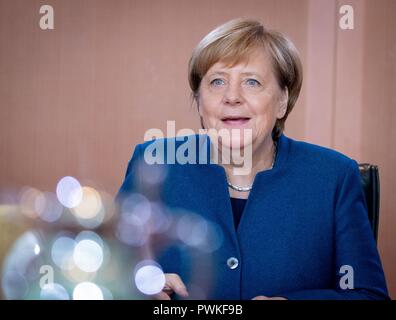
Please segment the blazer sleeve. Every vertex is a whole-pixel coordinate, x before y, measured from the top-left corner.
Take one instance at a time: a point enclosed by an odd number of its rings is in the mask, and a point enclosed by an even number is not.
[[[142,156],[142,147],[139,143],[135,148],[132,156],[128,163],[125,175],[124,180],[115,198],[115,204],[120,205],[125,196],[132,192],[136,191],[140,184],[140,180],[139,171],[137,167],[143,157]]]
[[[188,271],[192,270],[191,263],[191,258],[189,253],[184,246],[177,243],[173,243],[171,244],[167,244],[164,248],[160,248],[159,252],[153,249],[152,254],[154,255],[155,259],[161,266],[166,273],[177,273],[186,283],[191,276]],[[146,164],[144,160],[144,144],[138,144],[135,148],[132,156],[128,163],[125,175],[124,180],[115,198],[115,203],[120,214],[123,200],[132,193],[141,191],[142,181],[141,176]],[[174,294],[173,293],[172,298],[179,299],[178,295]]]
[[[338,189],[335,201],[335,208],[334,217],[335,221],[334,266],[334,282],[333,287],[320,289],[291,292],[279,295],[289,299],[389,299],[385,278],[376,244],[371,229],[368,219],[367,208],[364,196],[358,165],[353,159],[348,166],[343,180]],[[348,288],[340,283],[345,280],[347,272],[353,281],[348,281]]]

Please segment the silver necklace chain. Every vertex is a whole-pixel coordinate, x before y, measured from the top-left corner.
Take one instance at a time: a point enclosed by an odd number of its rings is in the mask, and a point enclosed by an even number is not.
[[[252,190],[252,185],[248,186],[243,186],[245,187],[235,185],[230,183],[231,182],[227,181],[228,186],[232,189],[239,192],[248,192]],[[264,171],[272,169],[275,163],[275,160],[277,152],[277,144],[276,142],[274,143],[275,147],[274,153],[271,166],[267,169],[264,170]]]

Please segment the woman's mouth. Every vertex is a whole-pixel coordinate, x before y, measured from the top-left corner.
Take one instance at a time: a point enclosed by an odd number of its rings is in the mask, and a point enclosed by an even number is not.
[[[237,127],[242,126],[249,122],[250,118],[248,117],[224,117],[226,118],[222,118],[221,120],[224,124],[228,126]]]

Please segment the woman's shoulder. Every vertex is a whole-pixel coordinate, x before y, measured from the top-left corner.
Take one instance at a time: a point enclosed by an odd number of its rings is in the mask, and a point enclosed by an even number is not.
[[[150,140],[146,140],[138,144],[137,146],[142,146],[140,147],[144,150],[149,146],[153,144],[160,145],[164,145],[164,147],[169,146],[174,144],[177,147],[181,145],[181,144],[190,143],[194,143],[194,144],[207,137],[206,135],[196,134],[191,134],[189,135],[184,135],[169,137],[164,137],[162,136],[153,138]]]
[[[157,163],[158,164],[172,164],[180,162],[182,163],[189,159],[188,162],[195,163],[194,159],[198,159],[199,150],[202,150],[202,146],[207,142],[207,135],[191,134],[189,135],[171,137],[157,137],[153,139],[145,141],[136,145],[133,153],[139,158],[143,158],[149,164]],[[184,159],[177,159],[182,158]]]
[[[297,140],[285,137],[288,141],[290,147],[289,151],[291,159],[292,160],[311,166],[318,167],[322,169],[327,168],[341,170],[339,169],[348,170],[352,166],[356,166],[357,162],[353,159],[340,151],[324,146],[305,141]]]

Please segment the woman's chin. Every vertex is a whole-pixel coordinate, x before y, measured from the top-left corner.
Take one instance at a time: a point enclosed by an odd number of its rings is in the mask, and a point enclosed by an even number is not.
[[[217,129],[207,131],[207,133],[213,141],[217,141],[223,148],[230,149],[240,150],[252,145],[253,136],[251,132],[239,132],[235,130],[233,131],[229,131],[224,128],[216,129]]]
[[[251,139],[238,138],[234,138],[229,141],[225,141],[221,144],[228,149],[237,150],[241,150],[251,145]]]

